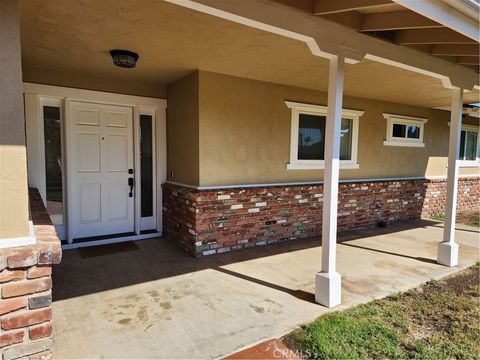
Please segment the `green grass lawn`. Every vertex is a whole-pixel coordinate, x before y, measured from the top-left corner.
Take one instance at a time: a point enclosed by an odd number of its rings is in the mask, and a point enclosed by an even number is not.
[[[456,221],[458,223],[476,227],[480,227],[480,212],[476,211],[472,212],[462,212],[457,214]],[[445,215],[443,214],[436,214],[429,217],[433,220],[441,221],[445,221]]]
[[[480,359],[480,264],[441,281],[431,281],[422,287],[340,312],[334,312],[321,316],[315,321],[288,335],[284,340],[287,345],[306,358],[323,359],[474,359]]]

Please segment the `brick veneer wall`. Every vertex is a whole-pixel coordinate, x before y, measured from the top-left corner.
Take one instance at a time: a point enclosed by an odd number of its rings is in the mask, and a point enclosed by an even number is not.
[[[480,210],[480,178],[476,177],[461,177],[458,183],[457,212],[466,211],[471,211]],[[445,214],[446,189],[446,179],[432,179],[427,182],[427,188],[422,212],[422,216],[427,217],[432,215]]]
[[[37,244],[30,246],[25,246],[0,250],[0,353],[3,360],[7,360],[19,358],[42,359],[51,358],[52,338],[52,329],[51,325],[52,315],[51,305],[52,297],[52,265],[61,262],[61,249],[60,242],[37,190],[30,189],[30,206]]]
[[[198,256],[227,252],[232,250],[321,235],[322,219],[323,185],[305,185],[244,188],[221,190],[197,190],[167,183],[163,185],[164,217],[163,232],[166,237],[174,241],[191,254]],[[409,220],[444,212],[446,180],[420,180],[376,181],[341,183],[339,187],[338,230],[342,231],[362,229],[375,226],[379,222],[390,223]],[[458,210],[478,210],[480,206],[480,178],[461,178],[459,182]]]

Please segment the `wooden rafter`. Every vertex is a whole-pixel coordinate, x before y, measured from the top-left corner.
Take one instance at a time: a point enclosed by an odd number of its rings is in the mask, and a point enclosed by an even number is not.
[[[442,28],[442,25],[410,10],[400,11],[382,13],[364,14],[361,26],[360,31],[385,31],[390,30],[413,29],[436,28]]]
[[[467,37],[447,28],[441,28],[437,29],[416,29],[400,30],[396,32],[395,39],[396,43],[405,45],[410,44],[476,44],[475,41]]]
[[[313,11],[315,15],[320,15],[336,13],[372,8],[380,7],[392,4],[392,1],[388,0],[315,0],[314,7],[314,11]]]
[[[457,56],[457,61],[455,61],[459,64],[466,65],[480,65],[480,57],[478,56],[459,56],[458,58]]]
[[[442,55],[446,56],[450,55],[457,56],[480,56],[480,48],[478,44],[439,44],[433,45],[430,49],[430,55],[442,56]]]

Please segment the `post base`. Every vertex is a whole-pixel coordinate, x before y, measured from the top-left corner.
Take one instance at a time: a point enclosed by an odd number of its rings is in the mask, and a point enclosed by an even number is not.
[[[336,272],[329,273],[321,272],[317,272],[315,278],[315,300],[316,302],[329,308],[335,307],[341,303],[341,276]]]
[[[458,244],[454,242],[443,242],[438,245],[437,263],[451,267],[458,265]]]

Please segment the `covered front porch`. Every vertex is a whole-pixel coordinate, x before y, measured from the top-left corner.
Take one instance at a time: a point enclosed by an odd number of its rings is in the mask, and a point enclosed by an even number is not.
[[[317,272],[321,249],[318,239],[251,249],[212,257],[194,259],[168,241],[159,238],[135,242],[140,249],[103,256],[82,258],[76,250],[65,251],[62,264],[55,268],[53,278],[56,287],[53,304],[54,332],[54,357],[62,358],[218,358],[270,338],[282,336],[301,324],[311,321],[329,309],[314,302],[315,285],[312,273]],[[342,305],[335,309],[341,309],[414,287],[431,279],[437,279],[474,264],[478,260],[479,246],[479,230],[472,227],[457,225],[456,238],[460,246],[459,264],[455,269],[436,264],[438,240],[443,235],[443,223],[427,220],[421,220],[379,228],[341,234],[337,248],[337,269],[342,275]]]
[[[1,117],[0,236],[0,269],[7,285],[2,284],[1,336],[7,339],[1,351],[5,360],[49,352],[53,327],[56,357],[217,357],[266,338],[280,335],[336,306],[340,308],[405,289],[472,264],[478,258],[478,231],[463,228],[455,234],[455,207],[467,198],[472,208],[477,195],[480,148],[477,119],[463,119],[463,105],[478,102],[478,73],[473,68],[374,37],[269,0],[236,1],[198,0],[81,2],[0,0],[1,87],[0,112]],[[139,250],[82,259],[72,248],[137,240]],[[447,28],[447,41],[478,47],[478,35],[449,24],[435,25]],[[38,224],[29,212],[28,187],[37,188],[49,212]],[[140,56],[137,68],[127,69],[112,65],[111,51],[121,49]],[[445,214],[445,226],[429,222],[393,223],[439,213]],[[192,258],[166,240],[182,242],[193,255],[204,256],[251,248],[201,260]],[[376,228],[347,235],[337,246],[337,231],[348,225],[353,229]],[[50,282],[51,266],[60,262],[60,239],[63,243],[64,259]],[[322,236],[323,246],[303,239]],[[301,115],[313,116],[314,121],[300,124]],[[299,143],[302,129],[314,133]],[[260,246],[289,240],[295,241],[267,248]],[[283,191],[274,198],[266,187]],[[298,154],[313,145],[313,154]],[[468,167],[460,170],[460,155]],[[379,193],[372,197],[370,185]]]

